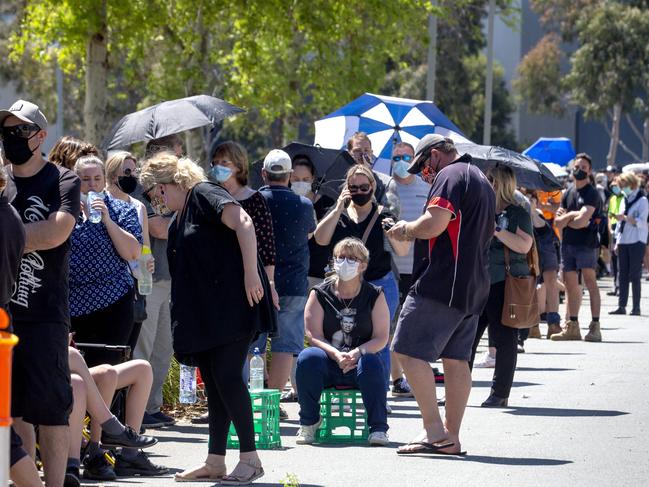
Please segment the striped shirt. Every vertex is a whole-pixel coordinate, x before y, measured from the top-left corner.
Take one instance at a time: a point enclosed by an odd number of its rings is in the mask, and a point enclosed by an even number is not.
[[[399,182],[395,179],[401,209],[400,219],[409,222],[417,220],[422,214],[427,202],[427,197],[431,186],[416,175],[413,182],[409,184],[404,184]],[[409,253],[405,256],[398,256],[393,253],[393,257],[400,274],[412,274],[414,246],[411,246]]]

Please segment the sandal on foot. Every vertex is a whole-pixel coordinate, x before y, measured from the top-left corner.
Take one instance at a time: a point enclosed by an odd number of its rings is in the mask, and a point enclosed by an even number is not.
[[[416,446],[421,447],[413,450],[397,450],[397,454],[403,455],[414,454],[445,454],[439,450],[452,447],[455,444],[446,440],[441,440],[435,443],[430,443],[422,441],[420,442],[411,442],[404,446]]]
[[[203,464],[175,475],[174,480],[177,482],[211,482],[213,483],[220,482],[226,474],[226,465],[215,465],[204,463]]]
[[[250,485],[253,481],[262,477],[265,473],[259,460],[240,460],[239,464],[242,464],[249,468],[251,474],[247,476],[239,475],[226,475],[220,480],[221,485]]]

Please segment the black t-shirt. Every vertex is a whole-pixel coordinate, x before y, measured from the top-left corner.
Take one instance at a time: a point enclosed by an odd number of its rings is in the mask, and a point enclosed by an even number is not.
[[[568,211],[578,211],[585,206],[593,206],[595,210],[587,227],[580,229],[574,229],[567,226],[563,229],[563,237],[562,242],[566,244],[595,248],[599,248],[599,222],[601,218],[602,208],[602,204],[600,196],[597,190],[592,185],[588,184],[579,190],[573,185],[564,193],[560,206]]]
[[[370,259],[367,269],[364,274],[364,278],[368,281],[380,279],[392,270],[391,261],[391,254],[389,250],[386,250],[386,238],[382,226],[383,219],[388,218],[397,219],[384,207],[375,222],[369,234],[365,245],[369,251]],[[374,203],[371,211],[362,222],[356,223],[350,218],[346,212],[342,212],[331,240],[331,252],[336,243],[348,237],[355,237],[361,240],[367,228],[375,213],[378,209],[378,205]]]
[[[25,244],[25,231],[21,220],[15,209],[10,205],[5,197],[0,196],[0,304],[0,308],[6,308],[11,298],[18,273],[19,267]]]
[[[334,280],[328,280],[313,288],[317,298],[324,311],[323,324],[323,331],[325,339],[341,352],[348,352],[370,340],[373,334],[372,311],[382,289],[363,280],[361,284],[361,288],[357,296],[350,300],[341,300],[334,294]]]
[[[64,243],[57,247],[47,250],[40,250],[27,253],[22,258],[15,291],[11,299],[10,308],[16,322],[60,322],[69,324],[69,264],[70,242],[68,237]],[[73,172],[63,167],[48,162],[36,175],[24,178],[11,175],[4,193],[25,224],[47,220],[54,212],[64,212],[73,216],[76,222],[80,212],[80,180]]]
[[[472,164],[470,156],[466,154],[444,168],[437,174],[429,194],[427,209],[434,207],[443,208],[451,213],[451,219],[445,231],[437,237],[430,240],[417,240],[415,244],[413,272],[414,285],[411,291],[427,298],[436,300],[468,314],[480,314],[486,302],[490,288],[489,265],[488,254],[494,231],[495,201],[494,191],[482,171]]]
[[[168,239],[168,255],[171,278],[171,317],[174,349],[178,354],[193,355],[241,339],[251,337],[261,318],[261,305],[250,307],[246,298],[242,255],[236,233],[220,221],[224,207],[229,204],[240,205],[222,186],[207,182],[197,184],[190,192],[184,214],[174,219],[170,225]],[[263,271],[259,260],[258,271],[263,279]]]
[[[332,252],[332,245],[319,245],[313,237],[309,240],[309,277],[324,278],[325,274],[325,269],[329,264],[329,259]],[[313,205],[316,217],[316,222],[319,222],[335,204],[335,200],[323,194]]]

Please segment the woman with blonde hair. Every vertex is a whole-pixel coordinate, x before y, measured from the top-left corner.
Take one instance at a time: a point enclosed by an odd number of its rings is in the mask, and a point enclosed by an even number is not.
[[[384,446],[389,443],[387,435],[388,431],[385,386],[385,365],[380,354],[385,348],[389,334],[389,312],[385,296],[381,288],[363,279],[370,260],[369,251],[358,238],[344,238],[335,245],[333,252],[333,263],[334,275],[311,290],[305,310],[305,327],[311,346],[302,351],[298,357],[296,376],[299,393],[300,421],[299,444],[309,444],[314,442],[321,419],[319,415],[319,398],[324,387],[342,386],[360,389],[367,413],[370,432],[368,441],[371,445]]]
[[[204,463],[176,475],[176,481],[204,481],[219,482],[225,485],[246,485],[265,474],[256,451],[250,398],[242,373],[250,342],[260,332],[275,332],[276,322],[268,312],[272,307],[269,298],[270,286],[258,258],[255,231],[251,219],[236,200],[221,186],[205,181],[205,175],[201,168],[187,158],[179,158],[170,153],[159,153],[145,163],[140,176],[145,198],[149,199],[156,213],[164,216],[176,211],[176,216],[169,228],[168,253],[171,278],[171,320],[173,324],[173,344],[176,355],[181,363],[199,367],[207,391],[209,416],[209,453]],[[232,420],[240,442],[240,462],[230,474],[226,474],[225,455],[228,430]]]
[[[509,167],[498,165],[488,171],[487,176],[494,189],[496,197],[496,208],[494,237],[491,242],[489,257],[489,269],[491,284],[488,301],[479,320],[470,364],[473,365],[477,348],[484,331],[488,328],[490,341],[496,349],[496,357],[492,388],[489,397],[482,403],[482,407],[506,407],[513,381],[517,358],[518,330],[503,325],[501,320],[504,301],[506,266],[505,248],[509,255],[509,272],[516,277],[530,275],[527,259],[527,254],[533,245],[533,229],[530,215],[517,201],[515,196],[516,180],[514,173]]]
[[[629,284],[633,287],[633,306],[630,314],[636,316],[641,314],[640,306],[641,290],[642,265],[648,238],[648,226],[647,221],[649,213],[649,202],[640,187],[640,180],[634,173],[627,172],[616,177],[625,199],[620,205],[618,213],[614,216],[618,222],[615,231],[615,251],[618,256],[619,288],[618,308],[608,314],[626,314],[626,308],[629,292]]]

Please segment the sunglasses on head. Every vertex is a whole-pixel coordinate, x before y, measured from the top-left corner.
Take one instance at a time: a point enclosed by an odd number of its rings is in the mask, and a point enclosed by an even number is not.
[[[413,156],[409,155],[396,155],[398,156],[393,156],[392,159],[394,162],[398,162],[402,160],[405,162],[410,162],[413,158]]]
[[[371,185],[366,183],[365,184],[357,185],[349,185],[348,188],[350,192],[359,192],[357,191],[363,192],[367,192],[371,189]]]
[[[12,136],[24,138],[30,138],[31,134],[37,132],[41,130],[39,126],[35,124],[30,124],[26,123],[8,127],[2,127],[2,136]]]

